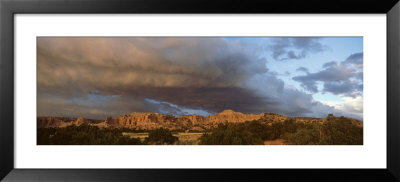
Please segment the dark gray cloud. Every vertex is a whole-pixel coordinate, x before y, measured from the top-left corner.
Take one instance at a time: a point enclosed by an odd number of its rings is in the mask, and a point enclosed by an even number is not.
[[[319,42],[319,38],[307,37],[299,37],[295,38],[277,38],[269,48],[272,49],[272,57],[276,60],[280,61],[294,59],[302,59],[306,57],[309,53],[314,53],[321,52],[327,49],[327,47]]]
[[[362,85],[360,85],[354,82],[355,81],[345,80],[347,81],[335,82],[325,82],[323,86],[324,87],[323,90],[325,92],[330,92],[337,95],[344,94],[347,96],[349,96],[353,97],[357,96],[362,89]]]
[[[47,38],[42,37],[37,40],[37,57],[38,115],[79,116],[97,119],[103,119],[107,116],[116,116],[136,112],[157,112],[168,113],[177,115],[199,113],[203,114],[220,112],[225,109],[232,109],[240,112],[251,113],[274,112],[287,115],[300,116],[325,116],[327,112],[334,112],[333,108],[314,101],[311,95],[291,88],[285,88],[284,82],[277,78],[277,74],[268,70],[266,66],[267,60],[258,56],[261,49],[257,47],[247,45],[240,41],[231,41],[215,38]],[[308,51],[317,51],[318,44],[312,40],[289,40],[293,46]]]
[[[292,78],[292,79],[301,83],[300,85],[305,89],[310,92],[315,93],[319,92],[318,91],[317,82],[318,81],[307,76],[310,75],[308,74],[305,76],[297,76]]]
[[[202,110],[203,109],[193,109],[181,107],[177,105],[171,103],[145,98],[144,100],[149,103],[154,104],[158,106],[158,113],[169,114],[171,114],[177,117],[181,116],[182,115],[188,115],[195,114],[205,116],[212,114],[216,114],[211,112],[210,112]]]
[[[261,110],[295,117],[295,116],[316,117],[325,117],[328,113],[332,113],[338,116],[345,115],[351,117],[359,118],[360,119],[359,115],[350,115],[342,111],[338,110],[331,106],[326,105],[313,99],[312,94],[308,94],[304,92],[298,90],[294,88],[285,88],[285,85],[283,81],[279,79],[273,74],[269,73],[264,74],[255,76],[249,80],[245,83],[245,87],[248,88],[254,89],[255,93],[262,98],[268,98],[269,102],[263,105],[259,106]]]
[[[162,107],[167,108],[166,102],[189,109],[201,109],[207,112],[218,112],[228,108],[243,112],[264,112],[257,106],[264,106],[269,100],[265,98],[261,98],[248,89],[239,86],[254,75],[267,73],[266,59],[256,57],[253,51],[239,43],[228,43],[221,39],[205,38],[68,38],[38,38],[38,115],[49,115],[54,112],[58,115],[83,114],[93,117],[97,114],[102,116],[109,115],[118,115],[122,112],[127,113],[135,111],[157,111]],[[150,102],[146,98],[162,101],[158,103]],[[96,101],[103,100],[104,104]],[[88,96],[93,96],[89,100]],[[117,97],[108,97],[112,95]]]
[[[309,70],[306,68],[304,67],[300,67],[295,70],[297,71],[301,71],[302,72],[309,73]]]
[[[204,38],[198,39],[187,38],[183,39],[165,38],[105,38],[40,38],[38,42],[38,84],[49,87],[71,83],[83,89],[97,87],[101,90],[108,89],[112,87],[134,87],[143,86],[166,87],[194,87],[211,86],[222,87],[235,86],[242,81],[247,79],[253,75],[266,72],[265,59],[255,57],[254,52],[240,45],[231,45],[221,40]]]
[[[75,117],[83,117],[95,119],[103,119],[109,116],[116,116],[128,114],[134,111],[139,112],[153,112],[159,107],[143,100],[121,95],[105,95],[80,93],[76,92],[62,91],[60,89],[54,90],[50,90],[42,88],[38,88],[37,113],[40,116],[52,116]]]
[[[330,61],[332,62],[328,62],[324,64],[323,63],[323,68],[330,67],[338,64],[334,61]]]
[[[338,63],[334,61],[323,64],[323,68],[321,71],[314,73],[310,73],[306,72],[306,75],[298,76],[291,78],[294,80],[300,82],[302,87],[308,91],[315,93],[319,92],[318,87],[318,83],[323,83],[323,92],[329,92],[337,95],[341,95],[354,97],[362,94],[363,87],[362,86],[363,74],[362,70],[358,69],[360,64],[362,66],[362,53],[359,53],[350,55],[344,62]],[[298,70],[303,68],[301,66]],[[360,59],[360,54],[361,56],[361,62]]]
[[[358,68],[363,68],[363,53],[356,53],[351,55],[342,63],[349,65],[353,65],[357,67]]]

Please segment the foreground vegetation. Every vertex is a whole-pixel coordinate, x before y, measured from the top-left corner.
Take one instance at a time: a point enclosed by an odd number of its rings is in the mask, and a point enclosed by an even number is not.
[[[167,129],[162,128],[144,133],[126,133],[127,129],[119,129],[101,128],[84,124],[79,126],[74,125],[63,128],[38,128],[37,133],[37,144],[40,145],[160,145],[171,144],[184,145],[186,144],[193,145],[199,144],[204,145],[262,145],[267,141],[284,141],[284,144],[295,145],[363,145],[363,128],[353,123],[350,119],[343,117],[330,117],[327,121],[322,123],[316,122],[312,123],[296,122],[291,119],[281,122],[271,122],[263,119],[239,123],[233,123],[221,124],[216,128],[206,132],[204,134],[198,133],[174,133]]]
[[[260,120],[241,123],[232,123],[225,125],[221,125],[217,128],[212,130],[211,133],[205,133],[200,139],[200,144],[207,145],[263,145],[265,140],[273,140],[282,139],[286,141],[286,144],[293,145],[363,145],[363,128],[352,123],[352,121],[344,117],[340,117],[338,118],[331,118],[327,121],[323,123],[313,123],[295,122],[294,120],[290,119],[283,122],[271,122]]]
[[[166,129],[161,129],[150,131],[148,136],[143,142],[138,138],[132,138],[128,136],[125,136],[121,133],[125,130],[115,129],[99,128],[95,126],[85,125],[76,126],[74,125],[63,128],[38,128],[37,133],[37,144],[40,145],[134,145],[157,144],[174,144],[178,140],[176,136],[175,138],[170,131]]]

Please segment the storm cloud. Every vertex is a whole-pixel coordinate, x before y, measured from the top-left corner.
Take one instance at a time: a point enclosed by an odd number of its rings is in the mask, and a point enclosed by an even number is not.
[[[315,37],[299,37],[295,38],[277,38],[269,48],[272,49],[272,56],[275,60],[280,61],[288,60],[293,59],[302,59],[306,57],[310,53],[316,53],[321,52],[328,49],[328,47],[324,45],[319,42],[319,38]]]
[[[297,71],[301,71],[302,72],[309,73],[309,70],[306,68],[304,67],[300,67],[295,70]]]
[[[177,115],[188,114],[199,114],[204,115],[216,113],[226,109],[247,113],[254,113],[273,112],[281,114],[297,116],[324,116],[328,113],[339,113],[341,112],[312,99],[312,95],[293,88],[288,88],[282,80],[273,72],[268,70],[266,57],[259,56],[262,49],[254,45],[249,45],[239,40],[227,40],[223,38],[159,37],[112,37],[108,38],[62,37],[38,37],[37,42],[37,67],[38,115],[50,115],[75,117],[80,116],[97,119],[103,119],[107,116],[116,116],[136,112],[157,112]],[[324,47],[311,37],[310,38],[290,39],[288,43],[300,52],[288,53],[289,49],[276,47],[278,58],[290,56],[299,58],[311,52],[323,51]],[[321,77],[328,79],[332,74],[328,73],[319,73]],[[329,85],[325,88],[340,89],[337,85]],[[282,39],[275,44],[286,44]]]
[[[323,91],[332,93],[336,95],[342,95],[347,96],[354,97],[358,96],[362,94],[363,86],[362,82],[363,78],[363,72],[358,68],[362,68],[363,62],[362,57],[362,53],[357,53],[349,56],[344,62],[338,63],[334,61],[323,64],[323,68],[321,71],[313,73],[306,72],[306,75],[298,76],[291,78],[294,80],[300,82],[302,87],[306,90],[310,92],[315,93],[319,92],[318,87],[318,83],[323,83]],[[303,70],[301,66],[298,70]]]
[[[358,68],[363,68],[363,53],[356,53],[351,55],[342,63],[349,65],[353,65],[357,67]]]

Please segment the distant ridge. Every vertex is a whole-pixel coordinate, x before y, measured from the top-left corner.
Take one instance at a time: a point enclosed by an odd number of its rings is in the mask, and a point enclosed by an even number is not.
[[[97,121],[86,119],[81,117],[74,119],[75,118],[57,117],[52,116],[44,117],[37,117],[37,128],[60,128],[74,125],[78,126],[84,124],[95,126],[102,128],[127,128],[137,130],[151,130],[161,128],[167,128],[171,130],[192,130],[201,131],[214,128],[220,124],[229,123],[235,123],[256,120],[261,120],[267,122],[283,122],[288,119],[292,119],[298,122],[323,122],[327,121],[327,118],[290,117],[272,113],[252,114],[245,114],[228,109],[216,114],[207,116],[195,115],[184,115],[177,117],[171,115],[152,112],[133,112],[127,115],[119,116],[115,118],[108,117],[103,121]],[[362,122],[358,120],[350,118],[352,122],[360,126],[364,126]]]

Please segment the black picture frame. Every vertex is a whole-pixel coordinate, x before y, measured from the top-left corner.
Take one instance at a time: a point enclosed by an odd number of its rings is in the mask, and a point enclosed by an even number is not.
[[[400,100],[399,93],[400,84],[399,80],[400,76],[399,68],[400,42],[399,30],[400,4],[397,0],[388,0],[384,1],[372,0],[305,0],[301,1],[285,0],[248,0],[244,1],[234,0],[167,0],[62,0],[0,0],[0,89],[0,168],[0,179],[7,181],[170,181],[224,181],[229,180],[254,181],[258,180],[285,181],[400,181],[400,137],[399,108]],[[234,13],[313,13],[317,14],[322,13],[379,13],[387,15],[387,160],[387,169],[381,169],[14,169],[14,50],[14,14],[27,14],[28,13],[67,13],[72,14],[103,13]]]

